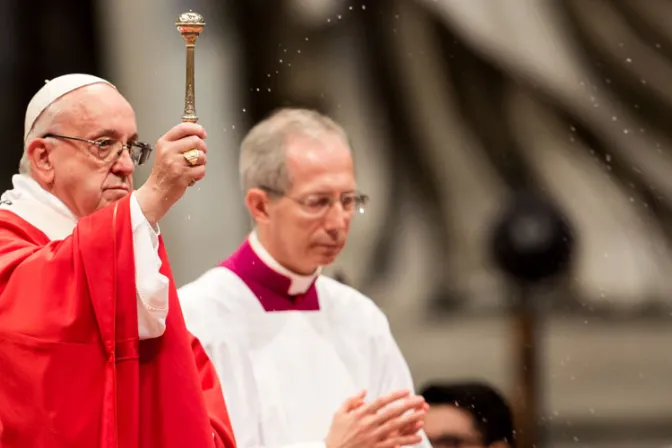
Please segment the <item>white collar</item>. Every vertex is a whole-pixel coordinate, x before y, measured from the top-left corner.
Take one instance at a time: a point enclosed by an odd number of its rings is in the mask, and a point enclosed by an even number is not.
[[[66,205],[55,196],[44,189],[32,178],[25,174],[17,174],[12,177],[13,189],[5,191],[0,198],[0,208],[14,213],[44,233],[51,240],[61,240],[72,234],[78,220],[76,216],[70,211]]]
[[[313,274],[307,275],[303,275],[297,274],[289,270],[276,261],[264,247],[259,240],[256,231],[253,231],[248,238],[250,245],[257,256],[270,268],[279,274],[290,279],[291,283],[288,293],[290,295],[302,294],[307,291],[321,272],[321,266]]]

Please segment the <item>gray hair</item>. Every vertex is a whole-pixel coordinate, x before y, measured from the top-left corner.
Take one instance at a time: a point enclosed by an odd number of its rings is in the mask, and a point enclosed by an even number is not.
[[[267,188],[282,192],[286,191],[292,186],[286,162],[286,149],[289,139],[294,136],[307,136],[313,138],[319,138],[327,134],[335,135],[341,138],[350,146],[347,135],[344,129],[332,119],[314,110],[305,109],[283,108],[275,112],[270,116],[253,127],[246,136],[241,145],[239,171],[243,192],[246,192],[253,188]]]
[[[27,151],[28,146],[33,139],[38,138],[49,132],[52,127],[59,119],[64,108],[62,104],[63,97],[48,106],[39,116],[34,123],[33,127],[27,135],[24,144],[23,154],[19,163],[19,174],[31,174],[31,166]]]

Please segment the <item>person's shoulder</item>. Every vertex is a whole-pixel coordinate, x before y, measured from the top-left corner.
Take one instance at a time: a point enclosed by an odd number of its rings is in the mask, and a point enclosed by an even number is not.
[[[0,237],[13,237],[33,241],[37,243],[48,242],[48,239],[45,234],[15,213],[9,209],[0,206]]]
[[[245,286],[241,279],[228,269],[221,266],[217,266],[206,271],[198,278],[178,288],[178,297],[182,308],[192,312],[208,313],[212,311],[216,308],[219,312],[229,312],[234,305],[245,293]]]
[[[50,241],[46,234],[35,227],[15,213],[5,208],[0,207],[0,253],[3,254],[19,249],[30,248],[31,251],[47,245]]]
[[[380,331],[387,332],[389,328],[389,323],[387,317],[372,299],[355,288],[340,282],[324,275],[320,275],[317,281],[318,295],[320,299],[320,305],[327,312],[350,322],[354,325],[360,325],[362,331],[376,333]]]

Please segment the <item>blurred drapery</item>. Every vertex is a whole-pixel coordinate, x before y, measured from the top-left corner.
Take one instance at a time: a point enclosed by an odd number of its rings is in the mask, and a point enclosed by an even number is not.
[[[408,296],[427,301],[431,310],[467,304],[475,310],[500,305],[505,301],[503,282],[488,259],[489,225],[506,197],[518,189],[537,189],[554,198],[578,229],[579,253],[565,294],[591,310],[644,311],[669,301],[672,282],[667,219],[672,201],[672,182],[668,173],[672,167],[665,117],[669,96],[663,74],[670,70],[663,32],[655,21],[667,8],[658,2],[559,2],[524,0],[511,3],[454,0],[341,2],[334,0],[289,0],[271,4],[257,1],[236,3],[236,15],[244,45],[245,100],[251,121],[257,121],[277,106],[297,104],[316,107],[337,117],[353,135],[362,188],[374,194],[371,214],[357,223],[352,243],[337,266],[357,285],[379,298],[391,313],[408,316]],[[599,16],[603,25],[596,28],[590,19]]]

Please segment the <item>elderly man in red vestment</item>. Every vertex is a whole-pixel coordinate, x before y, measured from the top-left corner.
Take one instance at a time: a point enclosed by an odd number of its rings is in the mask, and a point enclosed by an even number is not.
[[[46,447],[51,448],[236,447],[218,378],[199,342],[186,330],[168,261],[157,224],[191,184],[205,176],[206,131],[197,124],[183,123],[171,128],[156,144],[154,167],[146,183],[134,191],[132,180],[134,166],[145,162],[153,147],[138,141],[134,111],[121,94],[108,81],[88,75],[70,74],[49,81],[32,99],[26,111],[24,154],[12,188],[0,197],[0,445],[4,448]]]

